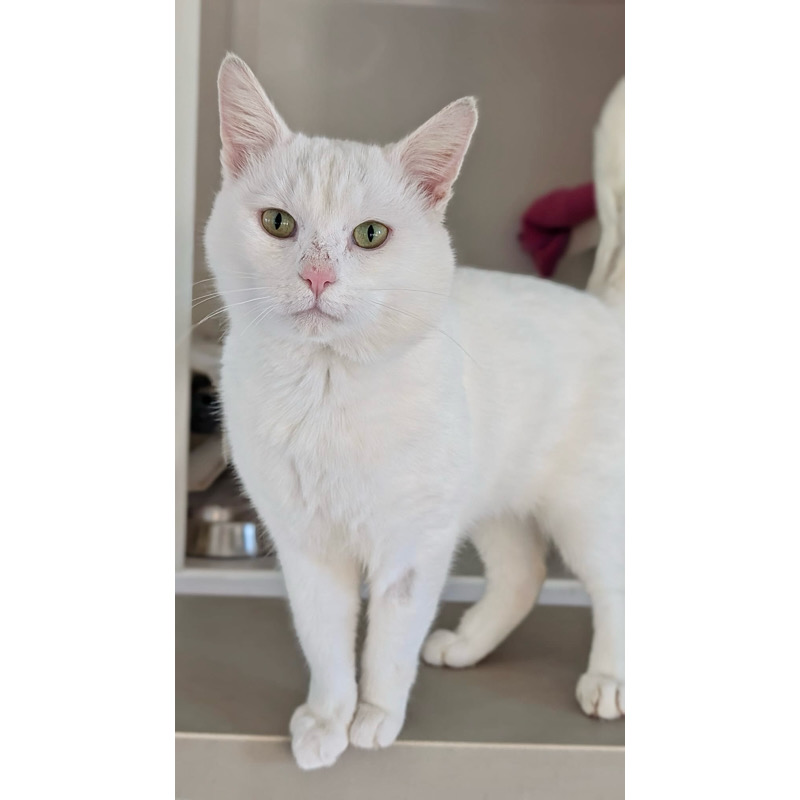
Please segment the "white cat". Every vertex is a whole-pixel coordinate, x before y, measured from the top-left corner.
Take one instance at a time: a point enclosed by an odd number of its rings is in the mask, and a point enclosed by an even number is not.
[[[612,719],[624,713],[624,552],[623,331],[617,315],[596,297],[530,277],[456,267],[443,215],[477,121],[475,100],[456,100],[400,143],[384,147],[304,136],[289,130],[244,62],[229,54],[219,74],[223,179],[205,234],[208,259],[231,317],[223,354],[221,396],[233,459],[243,484],[277,545],[297,632],[312,675],[307,702],[296,710],[290,725],[294,757],[304,770],[332,764],[347,746],[387,747],[401,730],[420,655],[459,538],[470,535],[486,563],[487,585],[484,597],[465,614],[456,632],[436,631],[425,642],[422,656],[430,665],[469,666],[486,656],[531,610],[545,577],[545,542],[531,526],[534,513],[589,591],[593,602],[595,631],[588,669],[578,682],[577,697],[584,712]],[[369,626],[357,684],[355,642],[361,576],[369,583]]]

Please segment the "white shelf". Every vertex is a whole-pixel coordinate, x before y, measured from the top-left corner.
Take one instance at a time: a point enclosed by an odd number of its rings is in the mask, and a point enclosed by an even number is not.
[[[292,710],[306,697],[308,673],[285,606],[280,600],[244,598],[182,597],[176,598],[175,642],[176,796],[196,800],[250,800],[255,797],[324,798],[328,800],[397,800],[523,798],[615,800],[623,796],[625,723],[587,720],[574,700],[575,679],[584,668],[591,639],[591,617],[588,609],[548,607],[536,610],[486,659],[473,669],[448,670],[422,665],[410,699],[407,720],[396,744],[380,752],[349,748],[333,768],[303,773],[294,764],[287,734]],[[444,602],[433,626],[453,629],[464,609]]]
[[[269,597],[286,597],[285,585],[275,555],[268,555],[260,558],[242,559],[222,559],[188,558],[176,574],[175,594],[194,595]],[[465,542],[455,557],[452,572],[446,584],[442,599],[451,602],[476,602],[483,594],[485,581],[481,561],[471,544]],[[556,553],[551,551],[548,561],[548,575],[538,601],[541,605],[590,606],[590,600],[579,581],[570,573]],[[215,501],[233,503],[226,494],[226,484],[217,485]]]
[[[210,562],[195,567],[198,559],[191,559],[192,564],[176,573],[175,594],[195,595],[270,597],[286,597],[284,581],[279,569],[255,567],[252,562]],[[540,605],[590,606],[589,598],[579,581],[571,578],[550,578],[546,580],[538,601]],[[442,597],[443,601],[458,602],[475,602],[482,596],[485,581],[483,577],[471,575],[453,575],[448,580]]]

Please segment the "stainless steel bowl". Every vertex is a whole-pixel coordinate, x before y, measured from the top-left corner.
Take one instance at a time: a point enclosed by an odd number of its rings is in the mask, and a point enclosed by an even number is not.
[[[193,557],[220,558],[244,558],[265,556],[268,552],[267,544],[259,533],[257,524],[250,520],[236,520],[233,509],[217,505],[207,505],[198,509],[197,515],[189,521],[187,533],[187,555]]]

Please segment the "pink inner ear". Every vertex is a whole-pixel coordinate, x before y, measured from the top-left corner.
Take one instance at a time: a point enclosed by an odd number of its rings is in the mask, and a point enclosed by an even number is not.
[[[220,131],[222,142],[222,163],[233,176],[239,175],[251,158],[265,153],[288,132],[288,128],[272,106],[254,75],[243,61],[230,55],[223,63],[218,80],[220,119]]]
[[[441,206],[449,199],[452,187],[458,175],[477,120],[475,101],[471,98],[464,98],[445,108],[399,144],[403,166],[429,200],[431,207]]]
[[[423,152],[411,157],[410,164],[411,169],[418,175],[418,184],[424,193],[430,198],[432,205],[437,205],[448,198],[453,184],[457,177],[460,170],[462,156],[461,152],[452,147],[436,153]]]

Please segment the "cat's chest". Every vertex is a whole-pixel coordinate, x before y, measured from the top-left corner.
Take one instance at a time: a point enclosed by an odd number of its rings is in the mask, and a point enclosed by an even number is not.
[[[253,407],[256,415],[255,428],[259,438],[271,451],[304,462],[309,469],[316,464],[325,465],[328,471],[344,466],[352,461],[362,462],[386,446],[393,433],[383,424],[393,411],[387,398],[379,397],[369,388],[335,374],[333,369],[318,367],[299,374],[293,372],[290,378],[260,385]]]
[[[295,528],[315,520],[324,525],[346,526],[351,529],[367,523],[370,517],[392,505],[400,504],[417,490],[418,461],[423,460],[420,450],[437,446],[430,435],[432,423],[406,386],[403,396],[395,394],[391,381],[362,379],[314,363],[300,369],[256,375],[229,369],[223,377],[225,416],[236,464],[250,495],[262,504],[293,516]]]

